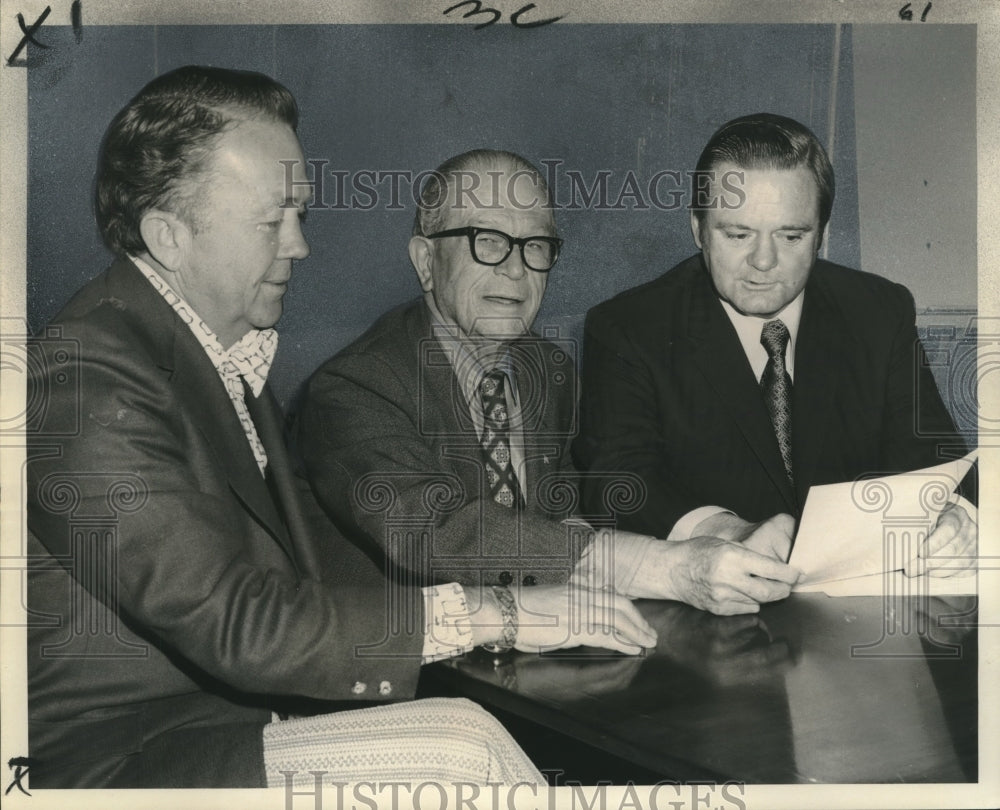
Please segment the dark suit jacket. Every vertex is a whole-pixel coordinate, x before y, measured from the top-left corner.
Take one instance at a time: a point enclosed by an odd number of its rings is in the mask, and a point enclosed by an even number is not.
[[[582,430],[574,448],[577,464],[593,471],[628,471],[641,477],[647,490],[643,507],[618,517],[621,527],[665,537],[679,517],[694,508],[710,504],[728,508],[747,520],[757,521],[783,511],[798,516],[810,486],[924,467],[965,452],[926,364],[916,332],[913,298],[901,284],[818,260],[807,283],[796,347],[793,398],[793,461],[795,492],[788,482],[760,388],[699,254],[685,261],[653,281],[626,292],[590,310],[586,321],[581,412]]]
[[[572,471],[568,445],[575,429],[576,378],[571,355],[549,342],[531,337],[513,344],[512,355],[523,416],[528,486],[524,510],[513,510],[494,503],[487,492],[479,440],[457,377],[431,327],[430,312],[421,298],[385,314],[368,332],[320,367],[309,382],[299,419],[298,442],[312,486],[322,506],[350,535],[388,555],[389,565],[400,566],[423,582],[455,580],[473,584],[530,578],[538,582],[564,582],[579,553],[577,537],[557,520],[576,508],[576,489],[566,477]]]
[[[411,609],[419,595],[387,601],[384,585],[344,587],[334,584],[341,538],[289,472],[278,409],[268,390],[249,406],[269,457],[269,482],[262,477],[221,380],[193,334],[131,263],[122,259],[83,288],[33,345],[29,427],[28,512],[32,560],[29,584],[29,701],[31,754],[41,762],[30,771],[33,787],[262,786],[261,730],[272,712],[301,701],[366,700],[391,686],[390,698],[411,697],[416,685],[422,641],[418,622],[403,623],[387,610]],[[416,632],[390,634],[388,627],[415,627]]]

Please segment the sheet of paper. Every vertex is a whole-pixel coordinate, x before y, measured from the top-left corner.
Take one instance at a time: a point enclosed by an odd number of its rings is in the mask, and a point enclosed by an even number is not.
[[[888,597],[921,596],[972,596],[978,593],[978,576],[974,570],[962,576],[951,576],[947,577],[926,575],[914,577],[906,577],[901,570],[795,586],[796,592],[822,592],[831,597],[852,596],[884,596]]]
[[[858,583],[857,587],[877,588],[876,593],[883,592],[880,574],[899,569],[912,557],[976,458],[978,451],[974,450],[963,458],[925,469],[897,475],[829,485],[815,486],[810,489],[789,562],[805,573],[795,590],[828,590],[811,587],[822,583],[862,577],[878,580],[873,584]],[[830,588],[850,591],[850,586],[841,584]]]

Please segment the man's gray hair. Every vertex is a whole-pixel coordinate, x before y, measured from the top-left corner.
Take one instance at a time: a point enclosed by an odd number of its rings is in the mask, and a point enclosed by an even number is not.
[[[541,171],[528,160],[512,152],[488,149],[476,149],[458,155],[447,160],[431,173],[421,189],[413,229],[413,236],[428,236],[443,229],[449,207],[456,186],[461,178],[478,174],[501,173],[510,175],[517,174],[530,176],[538,190],[545,198],[547,207],[551,205],[547,183]],[[495,207],[498,203],[496,199],[488,201]]]

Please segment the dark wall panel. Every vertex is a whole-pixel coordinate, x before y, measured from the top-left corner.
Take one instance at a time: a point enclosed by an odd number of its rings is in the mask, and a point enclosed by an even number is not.
[[[37,65],[29,75],[29,320],[37,330],[81,284],[108,263],[92,220],[90,193],[99,138],[113,114],[151,77],[184,63],[195,62],[261,70],[274,76],[295,92],[302,109],[300,135],[308,158],[326,161],[323,203],[339,203],[331,172],[427,171],[457,152],[480,146],[510,149],[555,167],[559,227],[568,243],[553,275],[538,323],[577,337],[585,310],[617,292],[653,278],[693,251],[684,196],[676,210],[663,210],[649,195],[649,182],[659,171],[690,171],[710,132],[729,118],[763,109],[786,114],[807,123],[825,143],[833,136],[838,195],[828,246],[829,259],[859,265],[851,29],[831,26],[637,25],[557,25],[526,32],[502,25],[474,33],[469,26],[88,27],[83,43],[59,50],[66,62]],[[405,250],[414,214],[409,183],[401,182],[398,205],[392,206],[389,179],[375,185],[379,196],[371,210],[312,209],[306,227],[313,255],[299,267],[287,297],[274,384],[286,404],[305,376],[331,353],[364,330],[382,311],[419,293]],[[568,173],[575,171],[589,190],[604,171],[607,182],[606,205],[573,203]],[[613,209],[632,172],[641,196]],[[679,188],[667,177],[657,187],[662,204]],[[47,29],[71,39],[70,29]]]

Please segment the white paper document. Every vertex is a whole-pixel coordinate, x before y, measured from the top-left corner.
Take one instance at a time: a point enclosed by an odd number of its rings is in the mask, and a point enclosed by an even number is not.
[[[803,577],[795,587],[796,591],[824,591],[831,595],[874,595],[884,593],[886,585],[909,588],[898,573],[906,562],[913,557],[976,459],[978,449],[963,458],[925,469],[892,476],[812,487],[809,492],[789,563],[803,571]],[[960,594],[975,593],[977,577],[973,576],[927,576],[916,579],[928,581],[914,589],[940,594]]]

